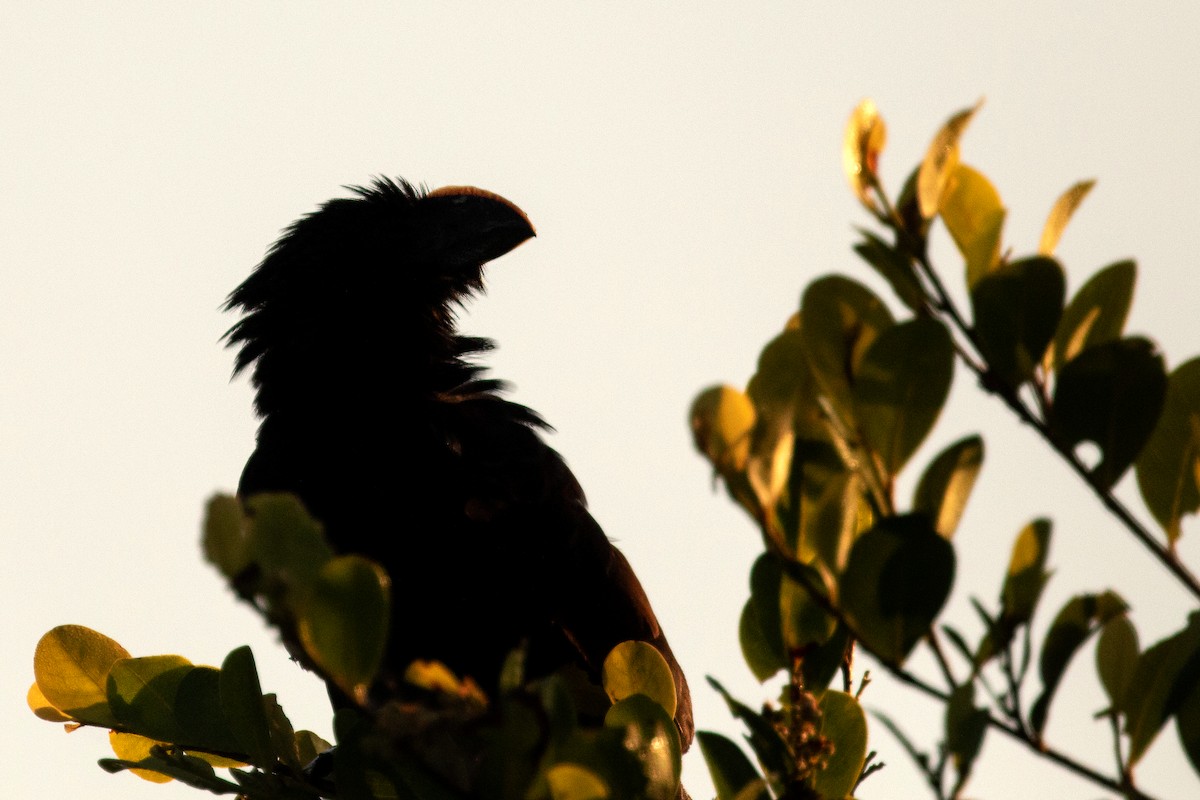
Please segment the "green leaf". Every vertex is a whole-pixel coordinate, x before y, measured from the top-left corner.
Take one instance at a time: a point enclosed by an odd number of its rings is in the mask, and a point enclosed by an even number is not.
[[[781,645],[773,645],[766,632],[760,616],[757,604],[752,597],[745,604],[739,622],[739,642],[743,656],[752,673],[760,683],[769,679],[781,670],[788,668],[788,664],[783,654]]]
[[[765,781],[739,747],[732,741],[720,734],[708,731],[697,731],[696,739],[709,770],[718,800],[769,800],[770,796],[767,791]],[[748,790],[752,793],[744,798],[743,793]]]
[[[241,748],[222,711],[220,688],[220,671],[213,667],[197,666],[189,670],[178,683],[174,706],[176,719],[181,729],[181,741],[198,747],[226,753],[237,753]]]
[[[666,710],[668,719],[673,718],[676,710],[676,693],[671,670],[662,654],[654,646],[642,641],[626,641],[617,645],[607,654],[602,667],[602,684],[611,701],[617,703],[638,694],[648,697]]]
[[[1051,258],[1033,257],[1003,265],[980,279],[971,289],[975,337],[991,372],[1007,385],[1015,388],[1032,377],[1056,331],[1062,313],[1065,284],[1062,267]]]
[[[801,336],[804,350],[821,393],[827,398],[845,427],[853,428],[854,417],[851,400],[851,383],[867,350],[881,333],[893,324],[892,316],[883,302],[862,284],[839,275],[828,275],[810,283],[803,294],[801,305]]]
[[[672,718],[662,704],[643,694],[634,694],[616,702],[605,715],[604,726],[624,730],[623,743],[640,761],[648,784],[647,797],[668,800],[676,796],[680,780],[682,751],[677,729]]]
[[[181,681],[194,668],[187,659],[176,655],[162,655],[118,660],[112,665],[107,680],[107,693],[109,705],[117,719],[128,730],[159,741],[179,742],[182,734],[175,712],[176,695]]]
[[[323,565],[312,584],[312,592],[299,610],[299,636],[305,650],[326,673],[351,696],[361,695],[374,677],[382,661],[387,639],[390,605],[390,587],[388,575],[377,563],[356,554],[333,557]]]
[[[1125,691],[1123,709],[1126,716],[1126,731],[1130,737],[1129,766],[1136,765],[1169,717],[1176,713],[1200,684],[1200,611],[1190,615],[1187,626],[1181,631],[1151,646],[1139,658],[1129,685],[1139,690]]]
[[[1137,664],[1139,655],[1138,635],[1132,623],[1124,613],[1109,619],[1101,628],[1096,651],[1097,671],[1114,710],[1124,708],[1124,698]]]
[[[291,494],[267,493],[254,495],[245,500],[250,526],[247,546],[251,557],[269,572],[276,573],[295,590],[303,594],[332,553],[324,538],[322,525],[307,512],[299,499]]]
[[[813,786],[818,796],[825,798],[842,798],[850,796],[864,765],[867,751],[867,727],[865,713],[862,707],[852,695],[834,690],[827,690],[820,695],[819,706],[821,714],[820,735],[834,744],[834,750],[826,767],[815,774]]]
[[[972,288],[999,264],[1001,235],[1006,211],[995,188],[983,174],[964,164],[958,164],[950,175],[940,202],[939,213],[965,261],[968,288]]]
[[[927,514],[938,533],[949,540],[956,529],[983,463],[984,453],[983,440],[977,435],[972,435],[956,442],[945,449],[929,464],[921,478],[914,493],[913,511]]]
[[[945,722],[946,748],[952,758],[958,776],[957,785],[962,786],[970,774],[975,759],[980,751],[989,720],[989,713],[986,708],[977,708],[974,703],[975,687],[973,681],[958,686],[952,693],[946,707]]]
[[[782,572],[778,560],[766,552],[758,557],[751,569],[750,578],[751,597],[749,602],[755,607],[754,616],[761,630],[763,647],[773,653],[775,661],[783,668],[788,668],[790,663],[783,642],[780,594],[782,578]]]
[[[897,248],[890,245],[866,229],[858,229],[864,240],[853,246],[854,251],[871,266],[887,281],[903,304],[917,313],[925,306],[926,296],[909,256]]]
[[[1091,277],[1074,296],[1064,310],[1054,338],[1053,348],[1048,352],[1050,368],[1057,372],[1063,365],[1089,347],[1118,339],[1121,335],[1131,303],[1136,276],[1136,264],[1132,261],[1121,261],[1104,268]]]
[[[949,335],[942,323],[927,317],[918,318],[892,326],[881,332],[863,357],[853,389],[855,414],[868,447],[878,456],[881,466],[888,476],[894,476],[918,447],[934,424],[945,401],[952,380],[954,360],[953,346]]]
[[[1038,248],[1039,254],[1048,256],[1053,255],[1062,233],[1075,211],[1095,184],[1095,180],[1087,180],[1076,183],[1058,198],[1050,213],[1043,229]]]
[[[837,574],[843,570],[854,540],[865,526],[870,513],[864,497],[864,484],[859,472],[838,471],[823,481],[823,486],[818,496],[803,495],[800,502],[799,539],[797,550],[801,561],[819,566],[825,574]],[[805,469],[804,480],[812,478],[812,470]]]
[[[220,708],[243,752],[247,754],[251,763],[268,771],[275,763],[269,725],[258,675],[252,652],[248,646],[242,646],[230,652],[223,662],[219,676]]]
[[[1108,591],[1099,595],[1091,594],[1078,595],[1070,599],[1063,607],[1053,622],[1044,640],[1040,662],[1040,671],[1043,687],[1030,712],[1030,725],[1037,734],[1041,734],[1047,720],[1050,703],[1072,657],[1097,628],[1116,616],[1126,612],[1129,608],[1116,593]]]
[[[934,137],[920,166],[916,184],[916,194],[922,218],[931,219],[938,213],[946,186],[959,163],[959,139],[972,118],[982,105],[982,98],[975,106],[961,111],[951,116]]]
[[[1153,431],[1163,406],[1167,385],[1163,360],[1151,341],[1140,338],[1127,338],[1090,347],[1064,366],[1059,373],[1048,421],[1051,432],[1065,448],[1073,449],[1083,441],[1094,442],[1103,453],[1103,459],[1089,471],[1105,488],[1114,485],[1133,462]]]
[[[780,588],[781,621],[784,643],[787,652],[799,652],[828,641],[835,629],[836,620],[821,607],[802,584],[786,574],[782,577]],[[795,564],[793,568],[806,574],[810,585],[823,588],[824,582],[819,571],[803,564]]]
[[[839,624],[835,629],[833,635],[826,641],[818,645],[811,646],[803,653],[801,663],[801,674],[805,687],[814,692],[825,690],[839,673],[845,661],[852,639],[846,626]]]
[[[931,527],[923,514],[885,518],[862,535],[855,544],[840,583],[843,610],[855,631],[880,659],[891,664],[901,664],[917,642],[928,632],[949,595],[955,573],[955,556],[952,546]]]
[[[1176,719],[1177,731],[1183,748],[1195,772],[1200,773],[1200,681],[1191,689],[1181,703],[1176,712]]]
[[[129,653],[115,641],[92,629],[77,625],[62,625],[54,628],[42,637],[35,648],[34,669],[36,683],[43,696],[56,708],[79,721],[103,727],[114,727],[117,723],[107,701],[107,680],[109,671],[118,660],[131,657]]]
[[[1163,410],[1154,430],[1137,458],[1136,469],[1138,484],[1147,507],[1167,534],[1169,542],[1174,543],[1181,534],[1182,516],[1195,513],[1200,507],[1200,393],[1200,358],[1193,358],[1176,368],[1169,376]]]

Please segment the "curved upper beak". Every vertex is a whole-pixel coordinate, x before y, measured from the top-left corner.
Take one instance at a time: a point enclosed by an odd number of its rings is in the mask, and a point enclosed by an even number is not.
[[[429,192],[421,202],[435,207],[443,238],[442,245],[444,257],[451,262],[463,265],[481,265],[505,254],[537,234],[527,215],[514,203],[492,192],[469,186],[447,186]]]

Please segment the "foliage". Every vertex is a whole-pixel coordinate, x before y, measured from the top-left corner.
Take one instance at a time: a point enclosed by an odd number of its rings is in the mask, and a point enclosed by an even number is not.
[[[1065,270],[1053,254],[1065,227],[1094,182],[1084,181],[1068,189],[1053,206],[1035,253],[1016,258],[1002,242],[1006,210],[988,177],[961,161],[959,142],[980,105],[956,113],[942,126],[895,201],[886,194],[877,169],[887,136],[884,121],[869,99],[853,112],[846,131],[842,161],[855,196],[882,230],[863,230],[854,251],[888,283],[906,316],[900,317],[867,287],[845,276],[827,275],[810,283],[783,331],[765,346],[746,390],[716,385],[697,396],[690,417],[697,447],[760,531],[765,551],[754,567],[739,633],[745,661],[761,682],[782,672],[787,680],[779,705],[757,712],[726,695],[732,713],[747,726],[756,768],[733,742],[711,731],[697,734],[721,800],[755,797],[841,798],[877,766],[866,753],[866,730],[847,723],[863,716],[858,703],[867,675],[853,695],[852,654],[861,648],[886,670],[945,704],[944,735],[934,757],[923,751],[885,713],[876,715],[916,760],[936,797],[960,797],[988,730],[1000,731],[1107,789],[1140,798],[1132,770],[1163,726],[1173,719],[1188,756],[1200,771],[1200,610],[1177,633],[1142,651],[1125,602],[1112,590],[1077,594],[1059,611],[1039,647],[1031,641],[1030,625],[1049,576],[1050,520],[1035,519],[1019,531],[997,604],[974,603],[984,631],[976,643],[939,619],[955,574],[954,533],[984,460],[984,439],[972,434],[947,447],[925,467],[909,507],[897,505],[896,479],[941,414],[957,363],[976,375],[983,390],[997,396],[1076,471],[1107,510],[1199,601],[1200,584],[1174,554],[1183,517],[1200,509],[1200,359],[1189,360],[1169,374],[1153,342],[1123,334],[1136,275],[1134,262],[1120,261],[1097,272],[1068,300]],[[1053,700],[1071,659],[1097,633],[1097,669],[1111,704],[1100,716],[1110,722],[1118,764],[1113,776],[1071,759],[1043,738]],[[929,236],[939,219],[961,255],[970,319],[956,306],[929,257]],[[820,733],[835,756],[854,753],[837,768],[856,780],[829,782],[835,763],[813,759],[793,741],[790,720],[810,714],[814,702],[824,715]],[[1147,532],[1110,491],[1131,468],[1162,537]],[[912,673],[905,664],[918,646],[930,649],[941,672],[934,681]],[[1085,442],[1099,449],[1100,458],[1089,467],[1078,453]],[[1029,706],[1030,671],[1036,658],[1041,685]]]
[[[381,701],[373,681],[387,636],[388,577],[377,564],[356,555],[334,556],[326,546],[319,526],[290,495],[260,495],[245,502],[219,495],[209,503],[204,536],[205,552],[241,595],[300,646],[292,655],[345,693],[334,716],[335,748],[308,730],[295,730],[273,693],[264,695],[250,648],[237,648],[218,667],[198,666],[178,655],[134,657],[110,638],[82,626],[62,625],[45,634],[35,650],[35,681],[27,700],[38,717],[76,727],[108,727],[115,757],[99,762],[109,772],[128,770],[150,781],[178,780],[213,793],[265,800],[335,797],[353,799],[412,797],[443,800],[467,796],[498,799],[675,798],[679,782],[682,749],[672,716],[676,696],[669,667],[656,649],[638,641],[617,645],[603,665],[603,687],[592,687],[579,670],[567,670],[536,681],[525,680],[519,650],[510,657],[499,696],[489,698],[469,679],[460,679],[437,662],[416,662],[408,669],[403,687],[390,688]]]

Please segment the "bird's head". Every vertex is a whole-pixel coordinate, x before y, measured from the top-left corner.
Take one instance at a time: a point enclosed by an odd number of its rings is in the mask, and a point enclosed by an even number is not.
[[[350,187],[355,196],[331,200],[287,228],[252,274],[228,298],[226,308],[244,314],[226,335],[227,343],[238,348],[235,372],[255,364],[254,381],[261,393],[274,373],[353,366],[360,358],[406,360],[406,353],[437,355],[439,350],[454,348],[453,323],[454,306],[482,288],[482,266],[536,235],[531,222],[516,205],[496,194],[472,187],[456,186],[427,191],[400,180],[378,179],[366,187]],[[421,365],[400,363],[410,369]]]

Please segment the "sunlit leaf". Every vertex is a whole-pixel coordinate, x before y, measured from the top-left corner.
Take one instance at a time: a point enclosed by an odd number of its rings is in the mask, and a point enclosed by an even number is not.
[[[1106,622],[1101,629],[1096,651],[1097,671],[1114,710],[1123,708],[1125,694],[1137,665],[1139,649],[1137,632],[1127,615],[1116,615]]]
[[[968,288],[972,288],[999,263],[1001,236],[1006,211],[995,188],[983,174],[964,164],[958,164],[950,174],[941,197],[939,211],[941,217],[965,261]]]
[[[135,734],[113,731],[109,731],[110,744],[113,751],[119,759],[132,762],[138,762],[151,756],[151,748],[162,745],[162,742]],[[169,775],[152,770],[135,768],[130,770],[136,776],[152,783],[166,783],[174,779]]]
[[[865,762],[867,750],[867,727],[865,713],[862,707],[852,695],[840,691],[828,690],[821,694],[819,704],[821,714],[820,735],[835,744],[834,750],[827,765],[814,776],[813,787],[821,798],[848,798],[857,781]]]
[[[549,767],[546,772],[546,778],[552,800],[604,800],[610,796],[609,787],[601,778],[589,769],[573,763],[559,763]]]
[[[1013,625],[1026,623],[1031,619],[1049,576],[1046,566],[1052,531],[1052,521],[1040,517],[1030,523],[1022,529],[1014,543],[1007,572],[1001,594],[1002,614],[1005,621]]]
[[[959,139],[973,116],[982,105],[982,98],[975,106],[961,111],[953,115],[936,134],[928,149],[920,167],[916,184],[918,205],[922,216],[928,220],[937,214],[943,193],[951,175],[959,162]]]
[[[859,229],[864,240],[854,245],[854,250],[888,282],[899,299],[909,308],[915,312],[924,309],[926,296],[909,257],[897,248],[889,245],[881,239],[865,229]]]
[[[921,478],[915,491],[913,501],[913,511],[927,514],[940,535],[950,539],[956,529],[983,463],[984,453],[983,440],[977,435],[972,435],[956,442],[945,449],[929,464]]]
[[[1170,542],[1175,542],[1181,534],[1182,517],[1200,510],[1200,358],[1193,358],[1176,368],[1169,377],[1162,413],[1151,436],[1137,457],[1136,470],[1138,484],[1147,507],[1165,531]]]
[[[865,510],[864,488],[860,473],[839,471],[824,480],[818,496],[805,495],[801,504],[799,553],[802,561],[809,562],[816,558],[816,566],[824,568],[825,574],[834,575],[843,570],[855,538],[869,523],[869,511]]]
[[[765,782],[740,748],[732,741],[718,733],[707,731],[697,731],[696,739],[709,770],[718,800],[769,800]],[[744,797],[742,792],[750,790],[750,797]]]
[[[27,704],[37,717],[46,721],[67,723],[72,721],[71,717],[65,714],[51,704],[45,697],[35,682],[30,687],[27,693]]]
[[[878,456],[881,466],[888,476],[895,476],[924,439],[939,415],[948,393],[953,373],[954,355],[950,336],[940,322],[928,317],[919,317],[887,328],[876,339],[863,357],[853,389],[854,407],[867,447]]]
[[[801,332],[804,351],[823,395],[830,401],[845,427],[852,428],[854,419],[851,397],[851,385],[866,352],[880,334],[893,324],[892,316],[883,302],[862,284],[838,275],[827,275],[810,283],[803,294],[801,305]]]
[[[1077,595],[1067,602],[1053,621],[1044,641],[1040,661],[1040,673],[1043,687],[1030,712],[1030,724],[1036,734],[1040,734],[1044,729],[1052,699],[1071,659],[1086,640],[1102,625],[1114,617],[1127,611],[1128,607],[1116,593],[1109,591],[1098,595],[1094,594]]]
[[[1175,714],[1200,684],[1200,612],[1190,614],[1187,626],[1181,631],[1151,646],[1140,655],[1130,681],[1130,689],[1124,693],[1123,710],[1126,716],[1126,731],[1129,735],[1129,765],[1134,765],[1145,753],[1169,717]]]
[[[982,277],[972,288],[971,299],[974,315],[974,328],[979,347],[992,373],[1009,386],[1016,387],[1032,376],[1055,333],[1062,313],[1065,282],[1062,269],[1054,260],[1041,256],[1013,262],[1002,266]]]
[[[715,386],[705,390],[694,401],[689,415],[696,448],[709,459],[717,470],[724,472],[743,470],[750,452],[751,434],[755,424],[756,414],[754,406],[748,397],[740,391],[730,386]]]
[[[299,636],[307,654],[352,697],[362,692],[375,676],[382,661],[388,633],[390,605],[390,584],[388,575],[377,563],[356,554],[333,557],[323,565],[313,582],[311,593],[299,611]]]
[[[1077,208],[1095,184],[1095,180],[1085,180],[1075,184],[1060,196],[1055,203],[1047,219],[1039,242],[1038,253],[1047,256],[1053,255],[1063,231]]]
[[[193,668],[188,659],[175,655],[162,655],[117,660],[112,666],[107,679],[107,693],[109,705],[117,719],[126,729],[157,740],[177,742],[182,733],[176,719],[175,708],[176,694],[182,678]]]
[[[76,720],[105,727],[114,727],[117,722],[108,705],[106,688],[108,674],[113,664],[120,659],[130,657],[129,653],[115,641],[91,629],[77,625],[63,625],[52,629],[40,639],[35,649],[34,670],[37,685],[45,699],[56,708]]]
[[[1048,367],[1055,371],[1088,347],[1117,339],[1121,336],[1130,306],[1136,277],[1136,264],[1132,261],[1121,261],[1104,268],[1091,277],[1072,298],[1064,310],[1055,335],[1053,346],[1047,353]]]
[[[877,656],[888,663],[900,664],[915,645],[930,629],[947,598],[954,579],[955,557],[952,546],[931,527],[923,514],[884,518],[856,541],[840,583],[843,609],[854,630]]]
[[[1090,470],[1092,474],[1105,487],[1114,485],[1133,462],[1152,433],[1162,410],[1167,387],[1163,359],[1151,341],[1140,338],[1127,338],[1090,347],[1064,366],[1059,373],[1048,421],[1051,432],[1065,447],[1073,449],[1081,442],[1088,441],[1098,446],[1103,454],[1102,460]]]
[[[879,156],[886,142],[886,126],[873,101],[865,98],[852,113],[846,127],[843,146],[843,168],[852,188],[862,204],[871,210],[875,207],[870,195],[870,191],[877,168]]]
[[[671,670],[662,654],[654,646],[642,641],[625,641],[613,648],[605,658],[602,669],[602,684],[610,699],[615,703],[637,694],[645,695],[656,702],[668,712],[668,716],[673,717],[676,709],[676,693]]]

